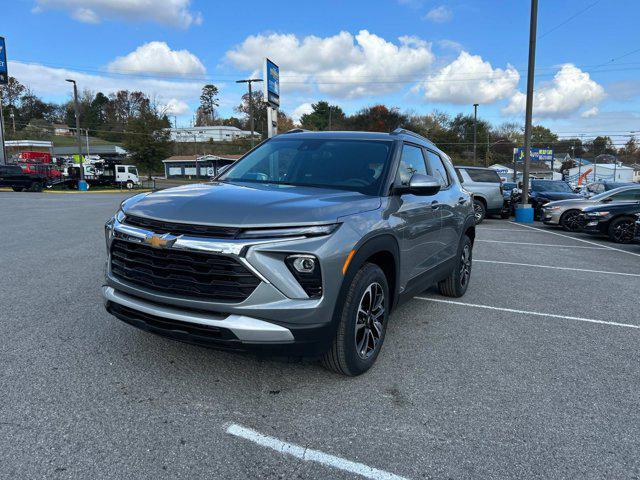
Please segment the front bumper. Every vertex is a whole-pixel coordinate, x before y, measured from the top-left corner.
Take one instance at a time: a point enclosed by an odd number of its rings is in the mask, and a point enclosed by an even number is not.
[[[584,217],[584,224],[585,226],[583,230],[584,233],[593,234],[605,234],[607,230],[608,223],[602,219]]]
[[[555,210],[547,209],[543,207],[542,210],[542,220],[544,224],[551,225],[559,225],[561,216],[564,212],[561,210]]]

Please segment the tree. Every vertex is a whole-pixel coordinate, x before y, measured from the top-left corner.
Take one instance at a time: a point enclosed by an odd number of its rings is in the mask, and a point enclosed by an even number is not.
[[[613,144],[612,139],[608,136],[598,136],[587,144],[590,152],[594,157],[605,154],[606,155],[615,155],[617,152]]]
[[[200,96],[200,105],[197,111],[196,126],[207,126],[214,125],[215,119],[215,110],[219,105],[218,95],[219,91],[215,85],[211,84],[207,84],[202,88],[202,92]]]
[[[345,115],[341,107],[335,105],[331,105],[326,101],[320,101],[312,105],[312,112],[301,116],[300,121],[302,128],[310,130],[322,131],[330,129],[333,130],[344,128]]]
[[[347,118],[347,125],[350,130],[379,131],[377,132],[390,132],[403,125],[408,122],[408,118],[404,115],[400,113],[399,109],[395,108],[390,109],[383,105],[375,105],[375,106],[363,108],[355,114]]]
[[[161,170],[162,165],[161,161],[171,155],[172,145],[168,129],[170,126],[170,121],[166,115],[160,116],[156,110],[150,106],[143,108],[135,117],[128,120],[124,137],[124,147],[130,152],[133,163],[137,165],[148,173],[156,172]]]
[[[261,134],[266,137],[267,115],[267,111],[268,103],[264,101],[262,92],[253,91],[252,96],[254,127],[255,131]],[[250,130],[249,113],[249,94],[245,93],[242,97],[242,103],[235,108],[235,111],[244,115],[243,128],[245,130]]]
[[[294,129],[294,123],[292,119],[283,111],[278,111],[278,132],[285,132]]]
[[[533,126],[531,134],[531,147],[541,148],[546,147],[552,148],[554,144],[558,139],[558,136],[545,127],[543,126],[537,125]]]

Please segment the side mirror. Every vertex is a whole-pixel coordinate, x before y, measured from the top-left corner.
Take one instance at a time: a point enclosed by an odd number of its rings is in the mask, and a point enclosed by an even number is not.
[[[435,177],[416,173],[414,173],[410,180],[409,185],[405,185],[395,188],[395,193],[404,194],[412,194],[422,196],[428,196],[436,194],[442,188],[439,182]]]

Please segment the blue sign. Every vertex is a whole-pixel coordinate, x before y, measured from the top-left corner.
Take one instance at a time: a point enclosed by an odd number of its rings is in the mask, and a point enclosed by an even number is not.
[[[265,59],[265,75],[266,101],[273,107],[277,108],[280,104],[279,75],[279,67],[275,63],[268,59]]]
[[[538,161],[542,162],[547,161],[553,161],[554,157],[554,153],[553,149],[531,148],[530,151],[530,157],[532,161]],[[525,153],[524,148],[520,147],[516,149],[516,161],[520,162],[524,162]]]
[[[5,41],[4,37],[0,37],[0,85],[6,85],[8,82],[8,71],[7,62]]]

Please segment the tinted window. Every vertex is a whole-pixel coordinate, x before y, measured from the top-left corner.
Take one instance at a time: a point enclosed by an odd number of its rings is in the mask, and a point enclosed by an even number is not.
[[[440,157],[436,154],[430,151],[427,151],[427,156],[428,168],[430,175],[434,176],[440,182],[441,186],[445,187],[449,186],[450,182],[447,171]]]
[[[425,162],[422,149],[411,145],[404,145],[400,162],[397,179],[402,185],[408,185],[411,177],[415,173],[426,175],[427,173]]]
[[[476,182],[487,183],[501,183],[500,178],[496,171],[492,170],[474,169],[465,169],[466,173],[468,174],[472,181]]]
[[[612,201],[633,201],[640,200],[640,190],[630,190],[622,192],[611,195]]]
[[[392,146],[392,142],[368,140],[346,140],[311,138],[304,139],[288,138],[281,138],[264,143],[234,165],[219,178],[227,182],[249,182],[344,189],[373,195],[378,193],[387,167]]]
[[[531,190],[538,192],[559,192],[574,193],[570,186],[566,183],[562,181],[539,180],[531,181]]]

